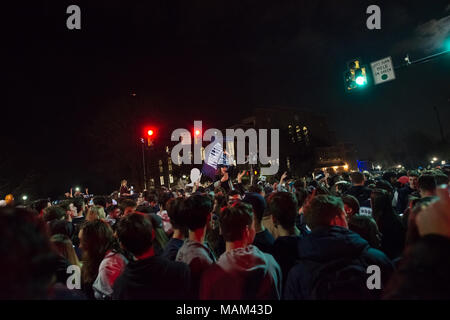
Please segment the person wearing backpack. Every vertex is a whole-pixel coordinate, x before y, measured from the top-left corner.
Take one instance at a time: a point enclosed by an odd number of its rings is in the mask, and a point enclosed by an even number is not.
[[[369,243],[360,236],[348,229],[343,203],[340,198],[329,195],[320,195],[313,198],[304,209],[306,222],[312,232],[304,237],[299,241],[298,252],[299,258],[298,262],[289,272],[284,291],[284,299],[291,300],[330,300],[353,299],[366,299],[370,300],[380,298],[383,286],[389,279],[394,267],[389,258],[381,251],[370,247]],[[368,272],[368,267],[374,265],[380,268],[380,289],[369,289],[367,283],[373,272]]]

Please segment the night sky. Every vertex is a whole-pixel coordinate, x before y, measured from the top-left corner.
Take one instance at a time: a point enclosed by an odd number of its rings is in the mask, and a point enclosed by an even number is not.
[[[397,80],[350,95],[344,92],[343,74],[347,61],[360,57],[365,64],[391,55],[395,65],[401,65],[407,52],[415,60],[450,48],[450,7],[448,1],[257,1],[185,0],[109,1],[39,1],[29,5],[25,3],[3,10],[6,35],[3,42],[9,57],[3,61],[4,90],[0,131],[3,149],[0,158],[0,198],[6,189],[28,192],[37,196],[60,194],[75,185],[91,186],[91,192],[105,193],[117,188],[116,176],[126,175],[127,169],[118,163],[112,175],[102,169],[110,159],[119,159],[127,129],[138,137],[141,125],[151,122],[168,133],[182,123],[191,124],[197,119],[218,127],[236,122],[251,112],[252,107],[280,105],[313,110],[326,114],[339,140],[355,143],[360,159],[376,157],[379,148],[402,144],[404,137],[425,135],[435,140],[440,136],[433,107],[438,106],[445,134],[450,136],[450,55],[422,64],[413,65],[397,70]],[[382,29],[371,31],[366,28],[366,7],[375,3],[381,7]],[[80,5],[82,15],[81,30],[67,30],[65,9],[71,4]],[[134,115],[134,125],[122,125]],[[109,142],[103,141],[110,135],[118,135]]]

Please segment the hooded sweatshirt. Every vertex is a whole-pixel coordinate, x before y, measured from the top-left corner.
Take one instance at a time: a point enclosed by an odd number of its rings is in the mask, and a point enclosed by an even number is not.
[[[252,244],[244,248],[238,248],[225,253],[221,255],[217,263],[207,270],[204,274],[201,282],[200,291],[200,299],[205,300],[279,300],[281,296],[281,288],[282,276],[280,267],[272,256],[261,251]]]
[[[198,298],[198,292],[200,280],[202,275],[204,271],[210,267],[216,260],[214,254],[206,244],[202,244],[196,241],[194,241],[187,239],[178,251],[175,261],[183,262],[188,265],[191,271],[191,285],[192,295],[194,298]]]

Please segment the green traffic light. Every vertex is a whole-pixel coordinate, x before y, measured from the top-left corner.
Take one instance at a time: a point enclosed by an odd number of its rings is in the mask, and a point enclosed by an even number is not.
[[[366,81],[364,77],[362,76],[358,76],[355,81],[356,81],[356,83],[360,86],[365,85]]]

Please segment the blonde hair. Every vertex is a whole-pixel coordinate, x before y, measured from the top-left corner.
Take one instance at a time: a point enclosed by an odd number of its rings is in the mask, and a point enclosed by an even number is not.
[[[67,259],[71,265],[76,265],[81,267],[81,264],[77,256],[73,246],[72,242],[68,236],[66,235],[60,234],[56,234],[52,236],[50,240],[53,246],[57,253]]]
[[[102,206],[101,206],[95,205],[97,206],[93,206],[90,208],[89,209],[85,220],[92,221],[99,219],[104,219],[106,218],[106,214]]]

